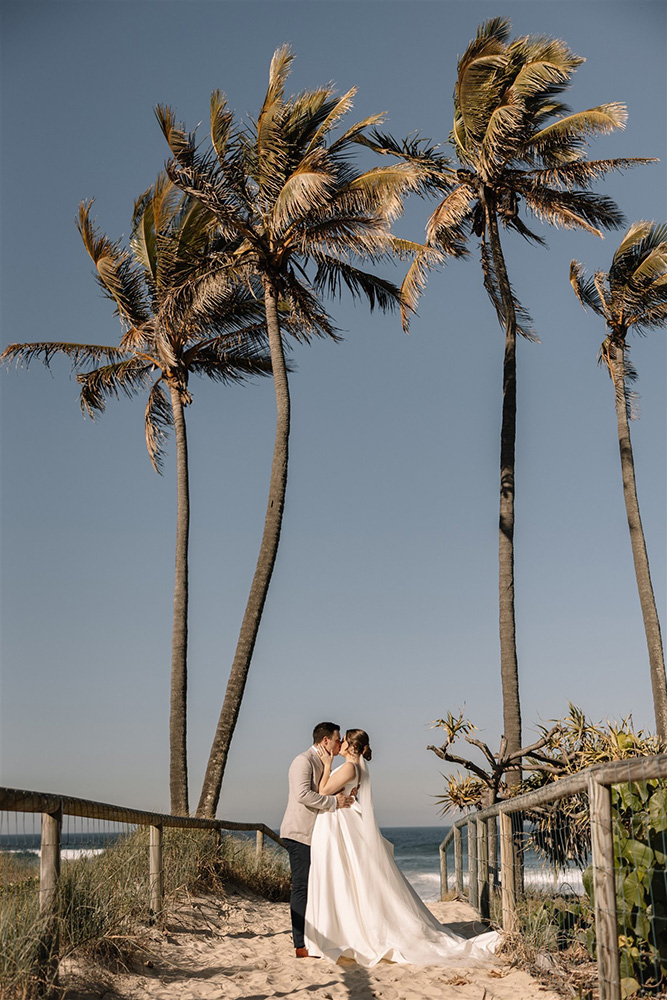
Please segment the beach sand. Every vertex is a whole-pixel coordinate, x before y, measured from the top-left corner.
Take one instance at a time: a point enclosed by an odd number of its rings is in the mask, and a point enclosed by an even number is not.
[[[291,938],[288,903],[270,903],[247,892],[228,892],[224,897],[200,896],[185,897],[171,912],[164,929],[151,931],[140,957],[129,972],[106,977],[96,988],[76,988],[66,995],[72,1000],[121,1000],[149,1000],[275,1000],[449,1000],[558,1000],[555,994],[524,973],[499,959],[496,966],[482,969],[419,967],[383,962],[369,971],[346,959],[335,965],[323,959],[295,959]],[[454,925],[458,932],[469,936],[484,929],[469,906],[462,902],[428,903],[438,920]],[[73,978],[85,977],[86,970],[79,968]]]

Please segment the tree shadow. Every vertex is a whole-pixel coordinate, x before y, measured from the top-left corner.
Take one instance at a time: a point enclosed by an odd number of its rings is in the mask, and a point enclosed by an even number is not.
[[[376,1000],[376,994],[377,984],[373,984],[369,970],[350,959],[342,959],[337,963],[342,972],[343,985],[347,989],[349,1000]]]

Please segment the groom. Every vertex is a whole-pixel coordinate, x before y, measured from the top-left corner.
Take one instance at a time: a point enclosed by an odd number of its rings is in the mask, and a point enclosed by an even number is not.
[[[304,939],[304,925],[307,897],[311,839],[317,812],[349,807],[354,801],[354,797],[339,793],[335,795],[320,795],[318,789],[324,766],[317,749],[318,745],[333,757],[338,755],[341,745],[340,726],[331,722],[322,722],[315,726],[313,733],[313,745],[294,759],[289,770],[289,796],[287,806],[280,829],[280,835],[288,851],[292,878],[291,913],[293,939],[297,958],[309,958]]]

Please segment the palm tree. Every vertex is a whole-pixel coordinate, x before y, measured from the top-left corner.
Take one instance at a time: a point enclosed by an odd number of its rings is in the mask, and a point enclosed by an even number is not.
[[[114,301],[119,319],[127,328],[118,347],[65,343],[11,344],[1,357],[28,363],[37,357],[48,366],[55,355],[69,356],[75,368],[104,359],[105,365],[78,374],[82,410],[92,417],[104,411],[107,399],[123,394],[130,397],[150,386],[145,415],[145,434],[150,460],[160,473],[167,426],[174,424],[177,458],[177,521],[172,646],[170,732],[170,789],[172,814],[188,815],[187,728],[188,551],[190,516],[187,443],[184,409],[192,400],[188,387],[190,373],[228,383],[271,372],[270,360],[264,348],[266,329],[260,303],[251,288],[216,293],[207,282],[207,260],[217,241],[212,237],[210,216],[199,204],[183,197],[164,175],[135,203],[130,252],[97,231],[90,218],[91,202],[80,204],[78,225],[85,247],[96,266],[96,277],[106,295]]]
[[[461,166],[441,181],[450,190],[427,221],[427,244],[449,256],[467,256],[470,236],[480,237],[483,282],[505,334],[500,465],[499,568],[499,614],[504,733],[510,754],[518,751],[522,744],[515,617],[514,562],[516,398],[516,336],[536,340],[530,319],[517,300],[509,281],[498,223],[543,246],[545,241],[528,229],[519,213],[521,200],[534,216],[559,227],[580,229],[601,236],[600,227],[619,228],[624,220],[613,200],[588,190],[597,178],[648,159],[585,160],[587,138],[623,127],[626,115],[624,106],[613,102],[573,114],[558,98],[583,60],[572,53],[561,40],[529,35],[509,41],[510,23],[506,18],[495,18],[483,24],[459,61],[454,100],[454,124],[450,138]],[[422,253],[410,267],[402,288],[405,307],[412,310],[425,283],[428,260]],[[393,140],[376,135],[376,145],[392,147]],[[517,772],[511,779],[518,784],[521,775]]]
[[[640,333],[667,325],[667,226],[639,220],[630,226],[613,256],[609,272],[596,272],[593,278],[586,278],[583,267],[576,261],[571,262],[570,279],[576,295],[584,307],[588,306],[606,320],[608,334],[601,346],[600,361],[608,370],[614,389],[624,496],[639,596],[647,642],[657,735],[667,742],[667,685],[662,639],[639,508],[629,422],[632,417],[633,392],[630,388],[638,376],[629,358],[628,332],[631,328]]]
[[[422,168],[405,162],[359,172],[351,165],[349,152],[367,128],[382,121],[378,114],[350,126],[335,138],[330,134],[352,107],[354,89],[338,98],[330,86],[285,98],[285,86],[293,56],[287,45],[275,51],[270,67],[268,89],[257,120],[238,126],[219,90],[211,97],[211,150],[201,153],[192,134],[186,133],[169,108],[158,107],[157,116],[173,155],[167,169],[173,182],[215,214],[221,234],[235,247],[226,259],[220,258],[217,281],[235,281],[248,276],[262,281],[277,406],[276,434],[265,523],[259,555],[198,806],[198,816],[215,816],[230,743],[234,732],[279,543],[287,479],[290,414],[290,396],[284,357],[285,315],[292,318],[298,338],[306,342],[314,335],[336,338],[336,332],[320,302],[322,292],[339,293],[343,287],[385,310],[398,303],[399,291],[391,282],[361,269],[352,261],[380,261],[413,251],[416,245],[392,237],[388,223],[401,212],[403,194],[423,189],[427,178]],[[310,281],[306,273],[309,264],[316,266]]]

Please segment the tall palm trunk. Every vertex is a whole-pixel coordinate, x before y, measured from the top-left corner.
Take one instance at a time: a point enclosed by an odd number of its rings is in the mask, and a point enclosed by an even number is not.
[[[199,817],[214,818],[216,812],[230,745],[237,721],[255,643],[279,545],[287,479],[290,420],[290,402],[288,381],[278,315],[276,289],[268,277],[264,282],[265,305],[277,409],[276,433],[267,508],[261,546],[222,707],[207,766],[197,811]]]
[[[614,339],[609,358],[612,377],[615,389],[615,400],[624,497],[630,535],[635,571],[647,643],[657,733],[661,739],[667,741],[667,684],[661,631],[651,579],[646,545],[639,508],[625,391],[625,343],[623,335]]]
[[[178,815],[188,815],[187,724],[187,652],[188,630],[188,553],[190,513],[187,440],[183,406],[178,387],[170,383],[169,387],[173,414],[177,461],[177,523],[172,641],[171,696],[169,729],[170,737],[170,785],[171,813]]]
[[[509,753],[521,749],[521,720],[516,643],[514,567],[515,471],[516,413],[516,312],[499,236],[494,193],[487,188],[484,192],[484,209],[494,267],[501,295],[505,328],[505,345],[503,375],[503,395],[500,460],[499,563],[499,621],[504,734]],[[519,770],[508,775],[508,784],[517,785],[522,778]]]

